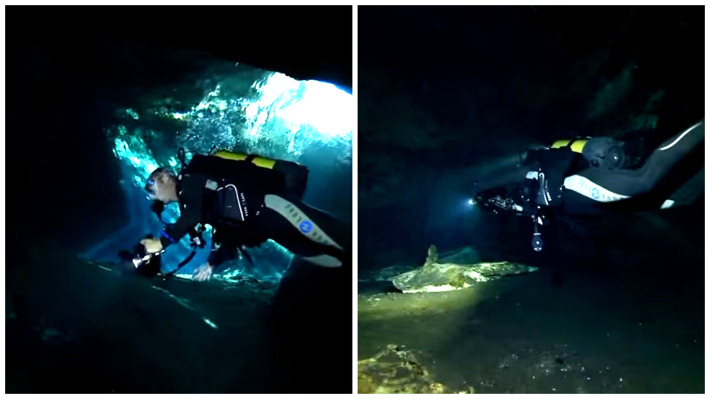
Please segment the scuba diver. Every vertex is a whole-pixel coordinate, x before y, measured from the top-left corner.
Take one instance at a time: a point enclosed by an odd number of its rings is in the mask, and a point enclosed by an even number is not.
[[[543,243],[538,226],[544,226],[552,216],[560,218],[599,215],[609,212],[664,208],[675,206],[680,198],[673,198],[680,190],[669,197],[663,190],[657,190],[658,186],[669,174],[672,168],[704,142],[704,119],[667,140],[652,152],[641,166],[639,143],[632,141],[625,142],[609,137],[599,137],[557,141],[550,147],[528,151],[524,160],[511,171],[475,182],[473,202],[495,213],[501,211],[532,218],[534,226],[532,248],[538,252],[542,250]]]
[[[196,269],[193,276],[196,281],[208,281],[217,267],[229,260],[237,258],[240,252],[251,261],[244,247],[258,246],[270,238],[303,260],[327,268],[339,268],[350,261],[350,230],[347,224],[322,211],[306,205],[301,201],[306,185],[308,168],[296,163],[222,151],[209,155],[195,154],[186,167],[183,149],[177,154],[184,166],[179,174],[166,167],[160,167],[151,173],[144,188],[153,202],[152,209],[159,217],[166,204],[179,202],[180,216],[174,224],[166,224],[159,238],[146,238],[140,241],[143,251],[133,262],[136,269],[145,268],[144,275],[153,276],[159,272],[160,267],[146,267],[152,258],[161,255],[167,247],[189,234],[193,246],[205,246],[200,237],[206,223],[213,227],[211,249],[206,263]],[[189,261],[190,256],[178,269]]]

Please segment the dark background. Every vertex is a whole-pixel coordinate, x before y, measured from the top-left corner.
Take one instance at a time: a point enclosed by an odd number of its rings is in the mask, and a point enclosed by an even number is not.
[[[705,117],[705,8],[700,6],[596,6],[444,7],[358,7],[358,254],[359,302],[371,312],[360,312],[358,356],[368,358],[392,342],[431,358],[426,367],[432,377],[455,390],[473,386],[477,393],[626,392],[705,392],[705,331],[705,203],[703,194],[688,206],[653,211],[612,214],[574,224],[555,220],[541,229],[545,248],[537,253],[531,247],[533,224],[529,218],[492,214],[466,204],[474,181],[514,162],[530,146],[548,146],[556,140],[581,136],[643,137],[649,151]],[[534,273],[476,285],[460,294],[480,297],[465,300],[460,311],[443,308],[434,294],[397,294],[385,276],[422,266],[432,243],[440,255],[469,246],[482,262],[510,261],[538,267]],[[569,374],[547,380],[538,376],[546,353],[557,353],[560,345],[590,356],[623,375],[623,388],[603,380],[601,367],[588,377]],[[695,169],[688,175],[674,167],[668,178],[678,183],[704,166],[704,147],[687,157]],[[375,304],[390,298],[403,305],[380,313]],[[527,368],[520,360],[533,347]],[[498,283],[515,288],[497,292]],[[658,323],[649,329],[647,319]],[[473,256],[461,263],[477,262]],[[422,312],[409,310],[412,303]]]
[[[476,215],[463,207],[473,181],[488,167],[525,151],[530,146],[548,145],[557,139],[581,136],[644,137],[647,151],[704,118],[704,8],[695,6],[621,6],[513,7],[473,6],[469,7],[360,7],[358,16],[359,110],[359,241],[361,270],[375,269],[399,262],[422,262],[431,243],[447,250],[470,244],[493,260],[502,256],[539,264],[546,255],[533,254],[529,244],[532,231],[529,221],[517,221],[491,215]],[[563,263],[564,238],[556,246],[555,235],[569,236],[569,231],[551,227],[547,233],[551,250]],[[703,237],[703,225],[692,223],[686,227],[694,237]],[[569,239],[570,248],[589,243],[590,236],[579,236],[576,243]],[[702,210],[702,198],[694,210],[686,210],[694,221]],[[594,234],[601,234],[619,227],[607,226]]]

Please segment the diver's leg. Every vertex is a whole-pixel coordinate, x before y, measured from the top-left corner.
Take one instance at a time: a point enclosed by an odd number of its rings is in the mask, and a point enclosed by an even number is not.
[[[610,171],[602,168],[593,168],[587,169],[565,179],[565,188],[575,191],[596,201],[608,202],[631,197],[651,191],[676,163],[685,157],[704,141],[704,120],[677,135],[667,140],[652,153],[644,165],[636,170],[619,169]]]
[[[340,267],[345,263],[349,263],[350,249],[350,229],[348,225],[328,214],[305,204],[296,199],[270,194],[265,197],[265,206],[259,217],[258,226],[264,235],[272,239],[293,253],[312,263],[326,267]]]
[[[645,165],[648,169],[648,178],[653,181],[653,186],[677,163],[689,154],[700,144],[704,141],[704,120],[702,120],[686,130],[662,143],[650,156]]]

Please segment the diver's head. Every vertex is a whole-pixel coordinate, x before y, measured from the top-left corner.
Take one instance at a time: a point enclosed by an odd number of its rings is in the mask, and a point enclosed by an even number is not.
[[[177,178],[170,168],[164,167],[160,167],[151,173],[144,188],[151,200],[167,203],[178,201],[177,186]]]

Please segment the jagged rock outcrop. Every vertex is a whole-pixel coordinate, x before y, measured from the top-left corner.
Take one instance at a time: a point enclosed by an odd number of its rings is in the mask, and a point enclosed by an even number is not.
[[[382,394],[405,393],[427,393],[432,394],[455,393],[443,384],[434,380],[430,372],[424,366],[416,353],[401,346],[390,344],[373,357],[358,361],[358,393],[375,393]],[[467,392],[460,393],[474,393],[473,387]]]
[[[429,248],[427,258],[423,266],[417,269],[394,276],[391,280],[395,287],[405,293],[446,291],[467,288],[474,284],[493,280],[508,276],[532,272],[538,268],[517,263],[504,261],[498,262],[481,262],[469,264],[447,263],[440,263],[437,248],[433,245]]]

